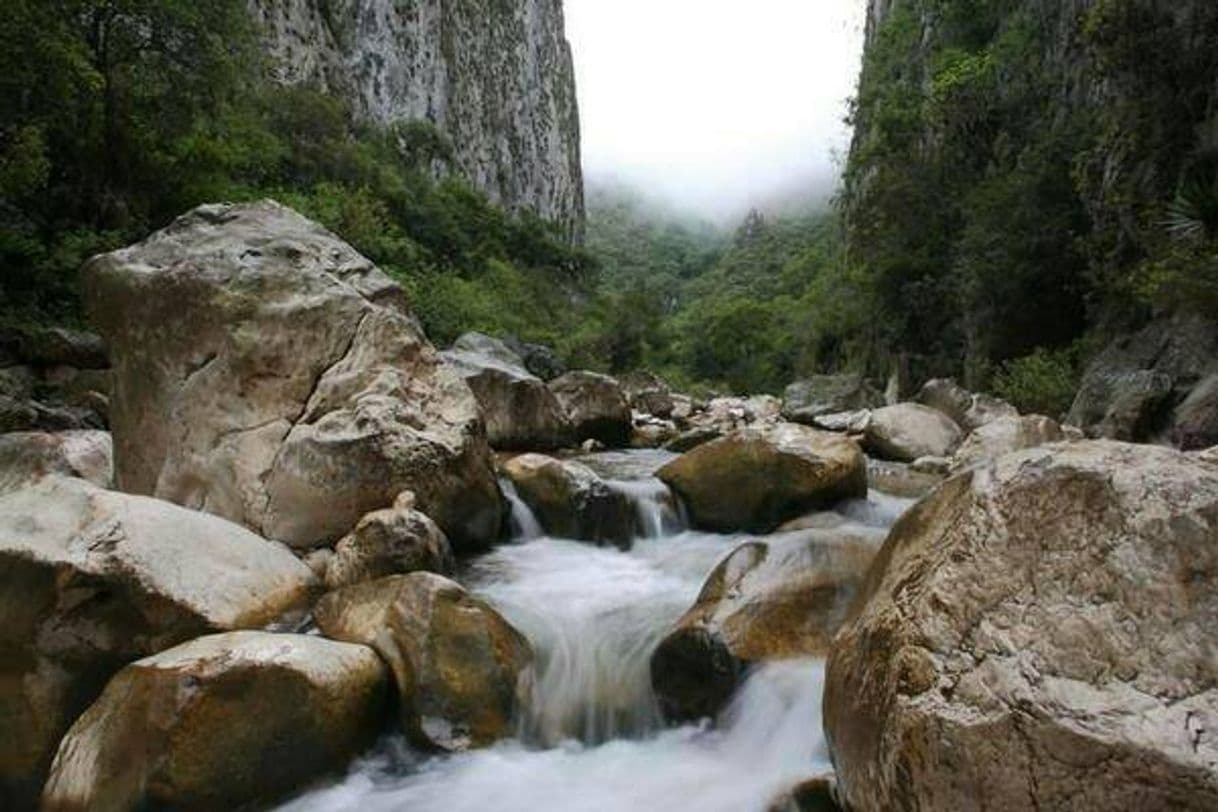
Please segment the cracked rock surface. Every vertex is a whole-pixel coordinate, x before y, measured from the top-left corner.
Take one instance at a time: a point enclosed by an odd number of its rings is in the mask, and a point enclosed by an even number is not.
[[[827,670],[824,719],[843,802],[853,810],[1051,810],[1142,809],[1204,810],[1218,808],[1218,657],[1213,636],[1218,610],[1218,464],[1167,449],[1103,441],[1062,444],[1010,454],[948,481],[898,522],[876,561],[852,620],[836,637]]]

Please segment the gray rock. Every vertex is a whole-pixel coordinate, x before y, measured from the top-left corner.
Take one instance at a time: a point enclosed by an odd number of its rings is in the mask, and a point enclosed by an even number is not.
[[[815,419],[823,415],[876,408],[883,405],[883,396],[877,392],[859,375],[843,374],[839,375],[818,375],[793,383],[786,388],[782,401],[782,416],[788,420],[813,426]]]
[[[953,473],[988,462],[1004,454],[1066,440],[1066,436],[1058,423],[1050,418],[1038,415],[1028,415],[1020,417],[1003,417],[990,422],[978,428],[969,434],[958,448],[953,458],[951,467]]]
[[[505,343],[522,361],[526,369],[532,374],[547,382],[551,381],[563,375],[568,371],[567,367],[552,348],[541,344],[524,342],[512,337],[507,337]]]
[[[666,419],[672,416],[675,406],[671,392],[667,384],[656,375],[645,371],[636,371],[627,374],[619,380],[632,409],[659,418]]]
[[[26,364],[42,367],[58,366],[62,365],[83,369],[104,369],[110,366],[105,345],[99,336],[89,332],[61,327],[51,327],[25,331],[20,337],[19,355]]]
[[[1202,379],[1192,390],[1185,400],[1177,408],[1174,416],[1171,437],[1173,443],[1184,450],[1199,450],[1218,444],[1218,373]]]
[[[624,447],[629,444],[632,426],[632,412],[620,384],[613,378],[602,374],[586,371],[573,371],[551,381],[548,385],[561,404],[571,424],[576,441],[595,439],[610,447]]]
[[[962,435],[959,427],[949,418],[941,412],[918,404],[902,403],[873,411],[864,431],[864,442],[869,452],[886,459],[908,462],[927,456],[949,456],[960,442]]]
[[[1011,404],[988,395],[972,393],[957,384],[953,379],[932,379],[924,384],[916,399],[921,404],[941,411],[966,432],[968,432],[1001,418],[1018,417],[1018,411]]]
[[[47,475],[53,474],[84,479],[102,488],[110,488],[113,482],[113,448],[110,433],[99,431],[71,431],[55,434],[24,432],[0,434],[0,493],[21,489]]]

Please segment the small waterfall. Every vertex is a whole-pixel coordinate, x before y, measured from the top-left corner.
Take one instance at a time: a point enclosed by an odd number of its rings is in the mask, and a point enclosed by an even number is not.
[[[544,531],[540,523],[531,509],[521,498],[510,480],[504,478],[499,481],[500,488],[510,507],[511,532],[513,540],[529,540],[539,538],[544,535]]]
[[[625,495],[636,510],[636,532],[639,538],[651,539],[674,535],[686,529],[687,523],[679,501],[664,483],[654,478],[629,480],[607,480],[606,484],[614,491]]]

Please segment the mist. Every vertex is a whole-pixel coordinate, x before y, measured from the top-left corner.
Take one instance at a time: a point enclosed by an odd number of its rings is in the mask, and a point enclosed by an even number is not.
[[[574,52],[581,112],[584,173],[590,185],[614,181],[696,215],[720,221],[736,218],[752,206],[768,208],[783,202],[829,198],[835,188],[850,136],[844,117],[857,80],[865,14],[864,0],[667,0],[565,0],[566,28]]]

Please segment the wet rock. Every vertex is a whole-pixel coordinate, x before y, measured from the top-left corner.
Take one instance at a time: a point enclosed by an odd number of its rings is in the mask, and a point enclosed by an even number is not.
[[[330,772],[338,771],[374,741],[381,725],[388,692],[388,670],[371,648],[308,636],[246,631],[203,637],[128,665],[112,679],[98,700],[77,720],[61,743],[43,794],[43,809],[52,812],[136,810],[147,808],[198,809],[242,808],[256,802],[269,802]]]
[[[458,548],[477,549],[498,538],[504,515],[478,405],[465,382],[441,361],[406,307],[404,292],[366,258],[315,223],[269,200],[253,204],[201,206],[139,244],[92,259],[81,273],[87,307],[112,350],[115,388],[112,411],[118,485],[127,491],[151,495],[238,521],[266,536],[306,549],[335,542],[367,512],[388,506],[401,491],[410,489]]]
[[[623,376],[620,380],[624,392],[632,408],[640,412],[664,419],[671,417],[675,406],[672,394],[667,384],[656,375],[645,371],[635,371]]]
[[[413,573],[340,589],[325,596],[315,608],[315,618],[323,633],[332,638],[372,646],[390,666],[397,682],[402,728],[416,745],[452,752],[485,746],[511,734],[514,713],[528,691],[532,653],[528,641],[487,604],[446,578],[430,573]]]
[[[856,616],[836,637],[826,672],[825,725],[844,806],[862,812],[898,809],[1218,809],[1218,743],[1207,720],[1218,718],[1218,661],[1211,655],[1218,603],[1218,467],[1169,449],[1104,442],[1078,442],[1012,453],[948,481],[897,523],[872,570]]]
[[[870,452],[884,459],[906,462],[912,462],[920,457],[933,456],[949,456],[955,449],[962,437],[960,429],[952,420],[939,411],[919,404],[903,403],[873,411],[864,432],[864,444]]]
[[[1192,450],[1203,449],[1218,443],[1218,375],[1210,375],[1197,384],[1180,406],[1176,409],[1171,436],[1172,442],[1184,450]]]
[[[781,413],[785,419],[807,425],[817,425],[816,418],[830,414],[872,409],[883,405],[883,395],[872,388],[862,376],[850,374],[835,375],[818,375],[793,383],[786,388],[782,401]]]
[[[627,494],[613,489],[592,470],[583,464],[570,460],[560,460],[537,454],[526,454],[512,458],[503,465],[503,471],[513,484],[519,496],[533,512],[548,534],[557,537],[628,546],[635,535],[636,511]]]
[[[54,434],[24,432],[0,434],[0,493],[20,489],[47,475],[53,474],[84,479],[102,488],[110,488],[113,478],[113,452],[110,433],[99,431],[71,431]]]
[[[907,499],[917,499],[926,495],[945,478],[945,473],[926,469],[925,465],[919,469],[914,464],[867,458],[867,471],[868,483],[871,488],[889,495]],[[938,458],[919,458],[923,460]]]
[[[629,404],[619,383],[609,376],[587,371],[574,371],[565,374],[549,383],[549,387],[563,407],[572,426],[573,434],[577,440],[595,439],[609,447],[625,447],[630,443],[632,416]]]
[[[825,656],[834,633],[846,618],[851,599],[862,586],[867,569],[884,539],[884,531],[851,526],[834,530],[808,530],[744,544],[720,563],[708,578],[694,606],[678,621],[676,629],[661,641],[651,660],[652,682],[667,717],[682,721],[715,716],[738,688],[749,665],[765,660],[803,656]]]
[[[461,337],[450,351],[443,353],[444,360],[459,372],[471,389],[482,411],[490,444],[496,449],[517,450],[552,450],[563,446],[569,438],[570,426],[562,405],[542,380],[528,372],[517,357],[501,342],[488,336],[472,333]]]
[[[952,460],[945,457],[932,457],[928,456],[919,458],[909,465],[910,470],[916,473],[929,474],[939,476],[945,476],[950,472]]]
[[[0,715],[6,735],[0,738],[0,808],[23,808],[38,794],[57,743],[73,720],[95,698],[111,675],[125,664],[208,632],[264,626],[290,610],[305,608],[317,584],[311,572],[286,547],[265,540],[230,522],[152,499],[105,491],[82,480],[49,476],[30,487],[0,496]]]
[[[448,574],[453,569],[453,556],[448,542],[441,529],[428,517],[416,509],[413,492],[404,492],[391,508],[374,512],[363,517],[353,530],[337,544],[326,568],[325,583],[331,589],[377,579],[388,575],[405,574],[420,570]]]
[[[840,500],[866,495],[865,460],[856,443],[844,437],[794,424],[776,424],[770,426],[742,429],[697,447],[661,468],[657,476],[674,489],[686,504],[694,525],[713,531],[768,532],[780,524],[816,508],[827,507]]]
[[[1011,404],[988,395],[970,392],[950,379],[931,379],[924,384],[916,399],[921,404],[942,412],[967,433],[1000,418],[1018,418],[1018,411]]]
[[[718,429],[710,426],[690,429],[681,433],[664,444],[665,450],[679,453],[683,453],[713,440],[720,438],[723,433]]]
[[[649,415],[636,413],[634,419],[634,425],[630,446],[636,449],[652,449],[661,447],[678,436],[678,430],[672,421],[660,419]]]
[[[952,471],[957,472],[997,458],[1003,454],[1065,440],[1066,437],[1057,421],[1036,414],[1019,417],[1002,417],[988,423],[970,433],[957,450],[952,460]]]

